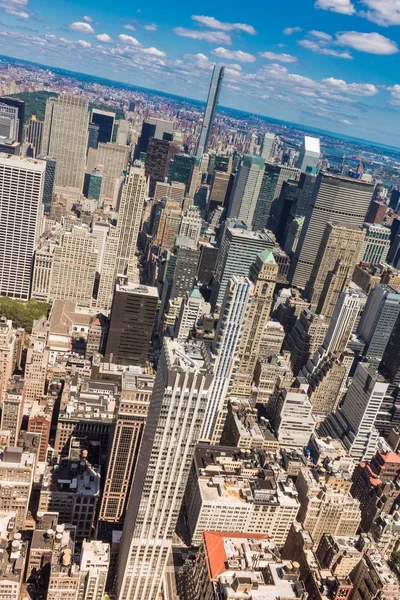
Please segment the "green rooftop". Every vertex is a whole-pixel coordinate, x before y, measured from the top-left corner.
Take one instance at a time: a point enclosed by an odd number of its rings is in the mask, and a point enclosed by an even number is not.
[[[258,256],[263,263],[276,264],[272,250],[267,248],[262,252],[258,255]]]

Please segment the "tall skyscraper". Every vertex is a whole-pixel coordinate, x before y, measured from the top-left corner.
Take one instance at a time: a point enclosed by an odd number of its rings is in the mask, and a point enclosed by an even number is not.
[[[116,284],[111,311],[109,330],[105,356],[108,361],[123,365],[132,365],[145,366],[153,329],[155,316],[158,304],[158,295],[157,288],[144,286],[129,282],[122,276]]]
[[[311,136],[305,136],[301,145],[300,150],[299,157],[297,163],[297,167],[304,172],[315,173],[317,169],[320,157],[320,142],[319,138],[309,137]]]
[[[34,114],[32,116],[28,123],[25,140],[27,142],[32,145],[33,151],[33,156],[36,157],[40,152],[42,140],[43,126],[43,121],[38,120]]]
[[[229,211],[229,217],[237,218],[245,223],[248,227],[252,226],[254,216],[261,187],[263,181],[265,162],[263,158],[251,155],[244,155],[238,172],[235,179]]]
[[[253,286],[253,290],[249,302],[245,319],[243,325],[237,352],[239,360],[232,389],[233,394],[239,396],[249,396],[251,392],[254,372],[259,354],[260,345],[266,324],[269,320],[274,291],[278,275],[278,266],[275,261],[272,250],[267,249],[258,255],[250,269],[249,278]]]
[[[25,113],[25,102],[19,99],[10,97],[2,97],[0,100],[0,113],[3,118],[5,118],[5,122],[3,121],[2,125],[10,126],[11,128],[10,133],[12,133],[12,141],[23,142],[24,115]],[[6,133],[4,137],[8,137]]]
[[[360,258],[362,262],[367,263],[371,266],[374,266],[386,260],[390,247],[390,241],[391,231],[389,228],[379,224],[368,223],[364,223],[364,228],[366,232],[365,238],[362,251]]]
[[[211,350],[211,361],[213,369],[213,385],[209,395],[209,399],[201,436],[202,440],[218,443],[224,426],[228,405],[228,397],[231,391],[232,375],[238,363],[238,357],[237,353],[241,332],[248,308],[249,300],[253,285],[247,277],[239,277],[233,276],[227,285],[213,344]]]
[[[218,102],[224,74],[224,67],[222,66],[215,65],[213,71],[208,97],[201,130],[196,151],[196,155],[199,159],[203,154],[207,152],[211,130],[213,123]]]
[[[102,175],[101,200],[103,204],[111,204],[115,209],[120,185],[120,179],[127,167],[129,155],[129,146],[120,145],[111,143],[99,143],[97,152],[96,163],[96,168]]]
[[[350,223],[354,226],[362,226],[374,189],[374,185],[366,182],[325,173],[320,173],[315,184],[311,201],[311,208],[306,215],[299,242],[296,249],[295,259],[291,266],[291,280],[293,285],[304,288],[311,275],[325,229],[328,221],[336,221],[341,220]]]
[[[169,121],[153,117],[149,117],[142,125],[142,128],[136,152],[138,157],[141,154],[147,153],[148,143],[153,138],[160,140],[172,141],[173,137],[173,121]]]
[[[266,162],[272,158],[275,141],[275,134],[274,134],[270,132],[266,132],[264,135],[262,144],[261,149],[261,157],[265,159]]]
[[[196,445],[199,439],[212,377],[207,366],[208,362],[198,347],[185,347],[172,340],[165,340],[157,372],[147,420],[131,490],[122,536],[118,561],[117,596],[120,600],[156,600],[159,594],[168,557],[171,550],[173,537]]]
[[[46,163],[4,154],[0,156],[0,295],[18,298],[25,300],[29,298],[34,253],[41,231],[43,208],[43,195]]]
[[[99,127],[98,140],[99,143],[105,143],[112,142],[115,119],[115,113],[113,112],[101,110],[96,108],[92,108],[91,113],[91,123]]]
[[[323,345],[324,349],[328,352],[342,351],[345,350],[359,314],[361,305],[360,300],[360,293],[351,290],[347,290],[341,293],[332,316],[326,336]]]
[[[44,215],[50,215],[51,209],[54,190],[55,175],[56,165],[56,159],[52,158],[52,157],[39,154],[37,158],[45,161],[46,165],[44,185],[43,196]]]
[[[88,101],[78,97],[66,95],[61,95],[56,98],[51,97],[47,100],[42,143],[41,154],[51,156],[57,159],[57,167],[55,181],[55,186],[67,186],[82,191],[86,161],[86,156],[89,118]]]

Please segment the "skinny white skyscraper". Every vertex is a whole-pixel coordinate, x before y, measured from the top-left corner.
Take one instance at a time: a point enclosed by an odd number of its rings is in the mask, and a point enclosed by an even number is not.
[[[326,337],[323,344],[324,349],[328,352],[342,351],[345,350],[354,327],[361,308],[360,293],[356,291],[348,290],[341,293],[333,314]]]
[[[196,153],[196,157],[199,158],[206,152],[207,152],[210,134],[215,115],[216,108],[218,103],[224,72],[224,67],[222,66],[215,65],[213,71],[206,107]]]
[[[172,546],[172,540],[180,509],[196,444],[198,443],[212,378],[208,362],[198,346],[186,347],[172,340],[165,340],[162,354],[159,363],[152,396],[132,486],[124,524],[118,561],[117,596],[119,600],[156,600],[159,595],[166,563]]]
[[[8,155],[1,153],[0,158],[0,295],[27,300],[29,296],[34,253],[41,231],[43,211],[43,194],[46,166],[46,162]]]

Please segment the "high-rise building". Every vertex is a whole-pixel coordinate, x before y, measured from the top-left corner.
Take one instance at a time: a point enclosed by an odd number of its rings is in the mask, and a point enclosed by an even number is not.
[[[310,206],[306,215],[299,242],[296,250],[295,259],[292,263],[291,270],[291,279],[293,285],[304,288],[311,275],[312,269],[317,257],[323,235],[328,221],[341,220],[356,226],[362,226],[374,189],[372,184],[357,180],[320,172],[313,190]]]
[[[249,278],[254,287],[248,305],[246,317],[243,324],[239,345],[237,349],[239,360],[236,371],[232,391],[234,396],[249,396],[251,393],[254,371],[259,356],[260,346],[264,330],[269,320],[273,297],[278,274],[278,268],[271,249],[267,249],[258,255],[249,272]]]
[[[290,361],[293,372],[296,376],[306,364],[309,359],[324,341],[328,328],[328,323],[323,315],[318,315],[309,309],[305,309],[300,315],[293,328],[286,336],[285,341],[284,348],[290,351]]]
[[[45,174],[43,194],[44,215],[50,215],[52,203],[54,188],[56,165],[56,159],[49,156],[38,154],[37,158],[41,160],[45,161],[46,165]]]
[[[317,351],[302,370],[301,374],[306,380],[309,386],[308,393],[312,406],[312,413],[319,419],[328,415],[336,409],[344,394],[346,389],[346,384],[349,371],[354,359],[353,353],[329,352],[325,352]]]
[[[258,254],[268,248],[272,249],[275,246],[273,240],[265,233],[249,231],[245,229],[237,227],[228,227],[225,231],[223,237],[218,253],[213,282],[210,302],[213,308],[220,306],[224,298],[226,288],[228,283],[232,276],[236,275],[241,276],[247,276],[251,266]]]
[[[146,121],[143,122],[137,149],[137,156],[143,153],[147,153],[148,144],[151,138],[155,138],[161,140],[165,140],[172,141],[173,133],[173,121],[169,121],[153,117],[149,117]]]
[[[270,160],[273,156],[273,152],[275,143],[275,134],[268,132],[267,131],[264,135],[261,148],[261,157],[266,161]]]
[[[211,351],[211,360],[213,371],[213,385],[210,391],[206,415],[203,425],[201,436],[202,440],[206,440],[218,443],[223,429],[227,412],[228,398],[231,391],[232,377],[238,363],[237,353],[241,332],[248,308],[250,295],[253,287],[248,277],[233,276],[227,285],[224,299],[221,310]]]
[[[113,112],[101,110],[96,108],[91,108],[91,123],[99,127],[98,142],[101,143],[105,143],[112,142],[115,119],[115,113]]]
[[[185,184],[186,191],[188,191],[190,184],[192,173],[193,168],[196,160],[195,157],[184,154],[176,154],[174,157],[171,169],[171,174],[170,178],[171,182],[176,182]]]
[[[307,446],[312,434],[314,433],[316,422],[312,412],[312,405],[305,389],[301,388],[282,388],[276,387],[274,392],[268,405],[268,412],[272,419],[280,447],[285,447],[291,450],[296,449],[301,449]]]
[[[118,127],[116,137],[116,143],[120,145],[128,145],[130,140],[130,125],[129,121],[122,119],[121,118],[118,122]]]
[[[128,282],[125,278],[121,278],[116,284],[111,310],[109,330],[105,356],[107,360],[116,364],[145,366],[151,339],[155,316],[158,304],[158,295],[157,288],[144,286]]]
[[[61,95],[56,98],[51,97],[47,100],[42,143],[41,154],[54,157],[57,161],[57,167],[55,181],[55,186],[67,186],[82,191],[86,160],[89,114],[87,100],[75,96]]]
[[[265,162],[263,158],[252,155],[244,155],[238,172],[236,176],[232,192],[229,210],[229,217],[237,219],[244,222],[249,228],[252,226],[260,191],[264,176]]]
[[[8,144],[14,142],[23,143],[24,114],[25,112],[25,102],[19,99],[10,97],[0,97],[0,114],[2,118],[2,125],[0,138],[3,138],[2,142]]]
[[[110,561],[110,549],[109,544],[96,540],[91,542],[87,541],[83,541],[80,562],[80,566],[79,585],[78,589],[77,600],[103,600]]]
[[[33,149],[33,156],[36,157],[40,152],[42,140],[43,126],[43,121],[38,120],[34,114],[28,122],[25,137],[25,141],[31,145]]]
[[[196,247],[183,241],[178,247],[176,255],[176,264],[173,276],[171,292],[170,297],[173,298],[179,297],[183,298],[188,293],[192,290],[196,275],[200,252]]]
[[[155,202],[163,198],[167,198],[175,202],[182,204],[184,198],[185,192],[185,184],[177,182],[172,181],[171,183],[160,182],[156,182],[155,190],[154,195],[154,202]]]
[[[23,452],[23,448],[10,446],[4,448],[0,461],[0,504],[2,512],[15,512],[15,527],[16,531],[25,529],[25,522],[28,512],[28,506],[32,488],[36,461],[36,457],[34,453]]]
[[[88,149],[88,153],[89,153],[89,149],[94,149],[95,151],[98,147],[100,126],[90,123],[88,127],[88,141],[87,145]]]
[[[111,204],[114,208],[116,207],[121,177],[126,169],[128,164],[129,152],[129,146],[110,143],[99,143],[96,158],[96,169],[102,174],[102,185],[100,198],[103,204]]]
[[[98,201],[100,200],[103,180],[103,177],[99,170],[94,169],[91,173],[85,174],[85,183],[83,192],[85,196],[89,199],[94,199]]]
[[[7,382],[4,392],[2,401],[1,420],[0,426],[2,430],[6,430],[10,432],[9,441],[10,446],[16,446],[22,421],[24,400],[24,381],[20,376],[16,375]]]
[[[52,411],[49,406],[44,403],[42,404],[36,400],[32,405],[29,411],[29,416],[27,430],[29,432],[39,434],[40,438],[38,450],[38,461],[46,461],[48,456],[48,449],[52,416]]]
[[[212,378],[199,347],[190,349],[170,340],[165,340],[157,372],[147,420],[143,437],[145,441],[140,448],[123,530],[118,561],[117,595],[120,600],[156,600],[160,590],[167,561],[172,545],[172,541],[196,445],[200,436],[200,432],[206,409],[207,399]]]
[[[361,262],[369,264],[371,266],[375,266],[386,260],[390,246],[390,240],[391,232],[389,228],[379,224],[365,223],[363,226],[366,232],[365,238],[360,258]]]
[[[149,195],[153,196],[156,184],[156,182],[164,182],[168,175],[170,166],[170,162],[178,151],[178,147],[167,140],[160,140],[156,138],[151,138],[148,144],[146,156],[145,167],[146,175],[150,177]]]
[[[361,298],[364,293],[349,289],[341,293],[332,316],[326,336],[323,343],[324,349],[329,352],[341,351],[345,350],[350,337],[355,327],[356,322],[360,312],[361,306]]]
[[[370,294],[359,323],[358,333],[361,338],[366,344],[365,353],[366,359],[376,365],[378,365],[382,358],[389,339],[394,327],[400,311],[400,292],[390,286],[382,284],[378,284]]]
[[[25,300],[29,299],[34,253],[41,232],[43,209],[43,195],[46,166],[44,162],[7,155],[0,155],[0,295],[13,297]]]
[[[365,219],[365,222],[374,224],[378,224],[382,225],[386,214],[387,209],[387,205],[381,202],[375,201],[373,200],[370,205]]]
[[[297,167],[304,172],[311,172],[315,173],[317,171],[318,165],[320,158],[320,139],[308,136],[305,136],[301,145],[298,159],[297,163]]]
[[[181,236],[192,239],[196,242],[199,240],[203,221],[201,214],[197,206],[189,206],[182,216],[179,232],[179,236]]]
[[[4,390],[13,373],[16,363],[15,359],[16,339],[16,333],[12,325],[12,321],[8,320],[4,317],[0,317],[0,400],[2,399]]]
[[[194,288],[190,293],[188,292],[185,299],[182,303],[176,327],[176,337],[181,343],[187,340],[191,332],[198,322],[203,314],[209,313],[210,309],[210,305],[204,301],[203,297],[198,289]]]
[[[154,376],[126,371],[122,373],[121,393],[116,410],[116,416],[112,434],[109,459],[105,479],[103,495],[98,520],[110,523],[122,523],[124,516],[129,492],[131,486],[139,448],[142,438],[154,382]]]
[[[312,307],[327,318],[331,317],[336,306],[339,295],[350,283],[354,268],[358,261],[364,240],[365,235],[364,231],[360,226],[337,222],[328,222],[326,226],[310,277],[305,289],[305,294],[311,302]]]
[[[25,381],[24,398],[24,403],[28,409],[35,401],[39,401],[43,399],[45,391],[48,364],[49,360],[49,349],[46,343],[46,334],[41,337],[32,335],[31,342],[27,350],[24,377]]]
[[[203,154],[207,152],[216,109],[218,103],[224,75],[224,67],[222,66],[214,65],[212,77],[205,111],[201,130],[196,151],[196,155],[199,159]]]

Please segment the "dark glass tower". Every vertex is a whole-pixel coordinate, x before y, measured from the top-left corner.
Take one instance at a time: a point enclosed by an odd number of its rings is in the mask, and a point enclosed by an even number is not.
[[[222,66],[215,65],[213,71],[204,117],[196,152],[197,159],[199,158],[207,151],[211,130],[215,115],[216,108],[218,103],[224,72],[224,67]]]

